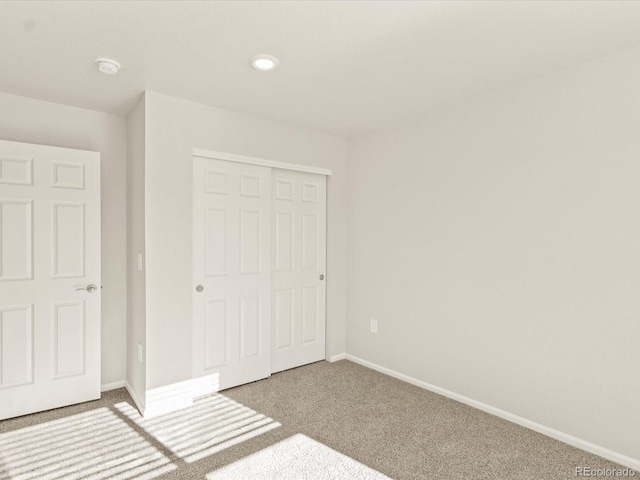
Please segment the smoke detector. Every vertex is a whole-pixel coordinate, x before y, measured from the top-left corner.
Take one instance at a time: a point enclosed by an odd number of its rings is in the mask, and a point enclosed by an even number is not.
[[[101,58],[95,58],[95,64],[96,62],[99,71],[106,74],[113,75],[117,73],[121,67],[119,63],[115,60],[108,58]]]

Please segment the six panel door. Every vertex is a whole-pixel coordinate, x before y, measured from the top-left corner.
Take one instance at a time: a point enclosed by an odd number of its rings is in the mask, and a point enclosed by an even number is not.
[[[270,376],[271,266],[271,169],[266,167],[194,157],[193,236],[193,376],[213,375],[218,377],[218,389],[224,389]]]
[[[7,418],[100,398],[100,166],[98,153],[4,141],[0,141],[0,419]]]
[[[272,373],[325,359],[325,307],[326,285],[325,275],[326,263],[326,176],[287,170],[273,169],[273,194],[272,221],[274,236],[272,257],[273,285],[272,316]]]

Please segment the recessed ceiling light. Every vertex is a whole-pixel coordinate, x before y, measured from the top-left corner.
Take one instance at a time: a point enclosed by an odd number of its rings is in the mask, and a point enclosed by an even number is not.
[[[116,74],[121,67],[119,63],[115,60],[107,58],[96,58],[95,61],[100,72],[107,74],[112,75]]]
[[[279,59],[271,55],[261,54],[253,57],[251,63],[254,68],[261,71],[269,71],[275,69],[279,64]]]

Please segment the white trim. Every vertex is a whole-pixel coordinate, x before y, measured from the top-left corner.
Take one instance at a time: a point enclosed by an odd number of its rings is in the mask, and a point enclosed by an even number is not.
[[[121,388],[125,387],[125,381],[123,380],[119,381],[101,385],[100,392],[104,392]]]
[[[477,409],[538,432],[572,446],[586,451],[640,472],[640,459],[636,459],[554,429],[503,410],[431,384],[346,353],[346,359],[424,389],[449,398]]]
[[[347,358],[347,354],[346,353],[343,353],[335,355],[329,357],[327,360],[327,361],[331,363],[346,359]]]
[[[130,396],[136,405],[137,408],[142,417],[144,414],[145,409],[144,404],[137,396],[134,391],[133,387],[127,382],[125,382],[125,387]]]
[[[145,418],[150,418],[165,414],[192,406],[195,398],[217,392],[219,388],[218,374],[214,374],[193,378],[188,380],[150,389],[145,392],[145,406],[143,416]]]
[[[276,161],[241,155],[215,151],[211,151],[197,148],[193,148],[193,156],[199,157],[216,159],[235,162],[269,167],[288,170],[325,175],[329,176],[332,175],[332,170],[321,168]]]

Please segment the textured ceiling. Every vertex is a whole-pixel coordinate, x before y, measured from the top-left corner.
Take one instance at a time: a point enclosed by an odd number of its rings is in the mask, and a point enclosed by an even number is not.
[[[0,2],[0,91],[126,116],[144,89],[349,137],[415,120],[454,101],[472,97],[640,45],[640,2],[594,1],[473,2],[453,1],[349,1],[127,2],[5,2]],[[270,53],[280,58],[280,68],[268,73],[253,71],[248,62],[256,53]],[[114,78],[97,73],[93,60],[102,55],[120,60],[123,69]]]

